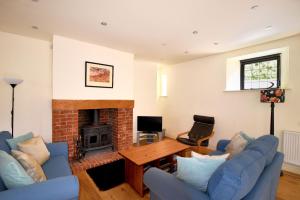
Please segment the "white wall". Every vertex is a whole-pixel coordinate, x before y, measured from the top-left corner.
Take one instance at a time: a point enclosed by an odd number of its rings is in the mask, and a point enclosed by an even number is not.
[[[53,99],[133,99],[133,77],[133,65],[134,55],[132,54],[104,47],[67,38],[55,35],[53,38]],[[113,88],[99,88],[85,87],[85,61],[114,65],[114,84]]]
[[[292,89],[286,91],[286,102],[282,104],[276,104],[275,111],[275,127],[276,135],[280,137],[283,130],[291,130],[300,132],[300,108],[299,104],[300,94],[300,80],[299,76],[300,72],[300,35],[292,37],[253,47],[243,49],[222,54],[207,57],[175,65],[165,69],[168,75],[169,87],[168,97],[163,100],[164,109],[163,113],[166,124],[167,134],[172,137],[176,137],[176,134],[190,129],[193,122],[191,117],[195,114],[210,115],[216,117],[215,135],[211,141],[211,147],[215,146],[218,140],[225,138],[230,138],[237,132],[242,130],[254,137],[258,137],[269,132],[270,106],[269,104],[260,103],[260,96],[259,91],[224,92],[226,81],[226,62],[227,58],[238,56],[260,51],[289,46],[290,61],[289,72],[289,88]]]
[[[3,77],[15,77],[23,79],[25,81],[15,88],[15,114],[14,127],[15,136],[21,135],[27,132],[31,131],[36,135],[40,135],[47,141],[51,141],[51,131],[52,127],[51,118],[51,101],[52,97],[51,80],[51,69],[52,51],[50,48],[51,43],[44,41],[7,33],[0,32],[0,114],[0,130],[11,130],[10,122],[11,118],[11,98],[12,90],[10,86],[3,81]]]
[[[52,135],[52,115],[51,104],[53,91],[53,98],[60,99],[135,99],[134,118],[134,140],[136,137],[136,115],[161,115],[158,105],[157,90],[157,76],[158,64],[145,61],[135,61],[132,54],[127,53],[70,39],[58,36],[54,36],[53,55],[53,60],[54,64],[52,69],[52,54],[51,45],[49,42],[7,33],[0,32],[0,99],[0,130],[10,130],[11,91],[11,87],[2,80],[3,77],[15,77],[24,79],[23,83],[16,87],[15,102],[15,135],[21,135],[32,130],[37,135],[42,135],[46,141],[51,141]],[[115,80],[113,89],[99,88],[88,88],[84,87],[84,63],[86,60],[96,62],[100,62],[115,65]],[[53,69],[53,82],[52,79],[52,71]]]
[[[160,66],[156,63],[146,61],[138,60],[134,60],[134,96],[135,104],[133,116],[134,117],[133,122],[133,128],[134,132],[133,137],[136,142],[137,122],[137,116],[141,115],[148,116],[161,116],[161,109],[159,105],[159,97],[157,93],[158,85],[157,78],[157,74]]]

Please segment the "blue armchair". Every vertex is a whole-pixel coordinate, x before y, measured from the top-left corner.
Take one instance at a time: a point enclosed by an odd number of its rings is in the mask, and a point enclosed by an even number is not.
[[[42,167],[47,178],[47,181],[26,186],[14,189],[7,190],[0,177],[0,199],[19,200],[29,199],[32,200],[74,200],[78,199],[79,193],[79,185],[77,177],[73,176],[68,162],[68,147],[66,143],[50,143],[46,145],[50,153],[50,158]],[[10,149],[6,143],[6,139],[11,138],[10,132],[0,132],[0,149],[9,153]]]
[[[208,187],[207,192],[203,192],[184,182],[179,180],[173,175],[156,168],[151,168],[144,174],[144,183],[150,190],[150,200],[157,200],[212,200],[275,200],[278,183],[283,160],[283,153],[277,152],[278,140],[276,137],[269,135],[265,135],[252,142],[246,147],[244,151],[236,155],[231,159],[222,164],[213,174],[208,183]],[[230,141],[228,140],[220,140],[217,146],[217,151],[213,152],[213,154],[222,154],[225,152],[225,148]]]

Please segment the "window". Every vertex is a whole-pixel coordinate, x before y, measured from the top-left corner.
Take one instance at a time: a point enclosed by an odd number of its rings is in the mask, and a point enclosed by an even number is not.
[[[240,61],[241,69],[241,75],[240,84],[241,90],[258,89],[275,88],[279,88],[280,86],[280,55],[282,54],[273,54],[275,55],[271,55],[260,57],[243,60]]]

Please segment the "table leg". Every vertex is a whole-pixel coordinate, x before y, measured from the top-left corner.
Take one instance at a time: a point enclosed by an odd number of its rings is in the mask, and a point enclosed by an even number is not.
[[[144,195],[144,188],[143,181],[144,169],[143,165],[137,165],[129,160],[127,159],[125,159],[125,179],[128,184],[141,196],[143,197]]]

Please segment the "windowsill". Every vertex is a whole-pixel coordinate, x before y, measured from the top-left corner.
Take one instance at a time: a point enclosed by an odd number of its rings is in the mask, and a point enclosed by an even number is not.
[[[258,89],[244,90],[231,90],[225,89],[224,92],[245,92],[249,91],[247,92],[257,91],[266,90],[264,89]],[[279,89],[291,90],[291,88],[281,88]]]

